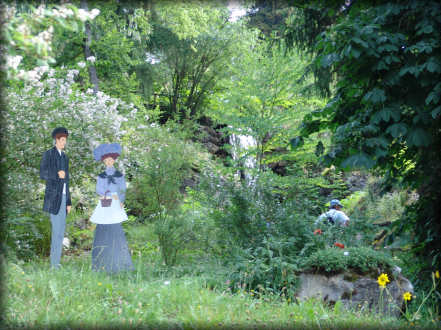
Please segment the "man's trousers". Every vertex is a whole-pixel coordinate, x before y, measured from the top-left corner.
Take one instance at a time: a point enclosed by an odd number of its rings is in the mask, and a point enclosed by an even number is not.
[[[60,262],[63,244],[64,235],[65,231],[66,219],[66,194],[63,193],[60,208],[57,215],[53,215],[55,214],[50,214],[50,218],[52,226],[51,243],[50,258],[51,266],[57,269],[60,265]]]

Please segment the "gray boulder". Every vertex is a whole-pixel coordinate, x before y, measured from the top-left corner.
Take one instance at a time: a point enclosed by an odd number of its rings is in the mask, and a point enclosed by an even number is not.
[[[380,290],[377,279],[367,276],[363,276],[350,272],[333,275],[316,274],[304,273],[300,274],[300,287],[297,293],[298,300],[306,300],[310,298],[319,298],[326,302],[333,304],[339,301],[347,308],[356,309],[365,309],[378,312],[388,316],[392,316],[399,317],[404,306],[403,294],[406,292],[414,293],[414,288],[410,281],[397,272],[393,276],[390,283],[387,284],[386,289]]]

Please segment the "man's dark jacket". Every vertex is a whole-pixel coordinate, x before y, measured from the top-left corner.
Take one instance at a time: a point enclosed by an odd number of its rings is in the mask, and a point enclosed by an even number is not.
[[[43,210],[52,214],[57,214],[60,208],[64,183],[66,183],[66,204],[71,206],[71,199],[69,189],[69,182],[68,159],[67,155],[63,152],[61,156],[55,146],[53,148],[43,153],[43,155],[40,166],[40,178],[46,181],[46,186],[44,200]],[[66,174],[64,179],[59,178],[58,173],[59,170],[64,170]]]

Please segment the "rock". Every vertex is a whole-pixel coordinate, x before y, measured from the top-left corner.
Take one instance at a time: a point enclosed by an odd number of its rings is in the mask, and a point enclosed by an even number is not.
[[[363,190],[366,187],[367,183],[367,174],[356,171],[354,171],[346,178],[346,182],[349,187],[349,190],[352,192]]]
[[[199,179],[197,175],[192,175],[191,177],[185,178],[184,179],[181,186],[180,187],[180,192],[184,194],[186,190],[186,187],[195,188],[199,182]]]
[[[403,295],[406,292],[414,293],[413,285],[405,278],[398,273],[390,283],[388,283],[386,289],[380,290],[377,279],[366,276],[362,276],[351,272],[347,272],[334,275],[328,275],[304,273],[300,274],[300,288],[297,293],[298,300],[305,300],[313,297],[320,298],[329,303],[333,304],[340,300],[346,308],[366,308],[370,310],[379,312],[389,316],[399,317],[404,304]]]
[[[213,143],[209,142],[205,142],[204,144],[208,151],[213,154],[217,154],[219,151],[220,147]]]
[[[228,144],[228,137],[221,132],[222,126],[217,127],[213,127],[204,125],[200,125],[194,138],[195,141],[198,141],[204,145],[210,153],[216,155],[216,156],[225,158],[228,154],[224,148],[224,144]]]
[[[283,176],[287,175],[287,171],[286,166],[287,168],[288,162],[285,160],[280,160],[280,161],[269,163],[268,166],[273,172],[281,176]]]
[[[305,300],[314,297],[321,298],[325,301],[331,302],[335,302],[342,299],[345,296],[349,294],[353,291],[353,283],[344,280],[344,274],[340,274],[333,276],[328,277],[328,276],[317,274],[301,274],[300,277],[301,286],[299,292],[298,290],[297,297],[301,300]]]

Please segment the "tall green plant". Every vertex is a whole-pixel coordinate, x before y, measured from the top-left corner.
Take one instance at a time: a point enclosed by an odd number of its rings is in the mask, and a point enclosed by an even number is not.
[[[223,122],[228,122],[233,133],[252,136],[256,142],[255,149],[249,151],[257,158],[258,168],[262,170],[264,162],[264,153],[268,151],[269,142],[284,134],[291,128],[288,121],[293,112],[297,111],[301,106],[298,101],[302,98],[298,93],[301,88],[299,81],[303,72],[304,64],[301,59],[293,54],[286,54],[284,49],[274,47],[269,49],[267,42],[259,40],[257,34],[248,33],[248,40],[244,41],[247,47],[243,47],[244,51],[233,58],[230,64],[232,75],[229,81],[225,83],[227,88],[213,105],[212,116]]]
[[[154,222],[154,231],[157,236],[163,260],[168,265],[173,265],[176,261],[178,251],[183,248],[184,243],[190,238],[190,219],[180,216],[180,209],[183,199],[182,189],[183,179],[189,177],[194,158],[196,158],[196,152],[194,148],[179,137],[179,134],[173,134],[170,130],[157,126],[145,131],[140,141],[132,141],[132,143],[141,143],[144,147],[131,159],[133,166],[131,173],[133,178],[127,193],[126,203],[131,212],[135,213],[141,221]]]

